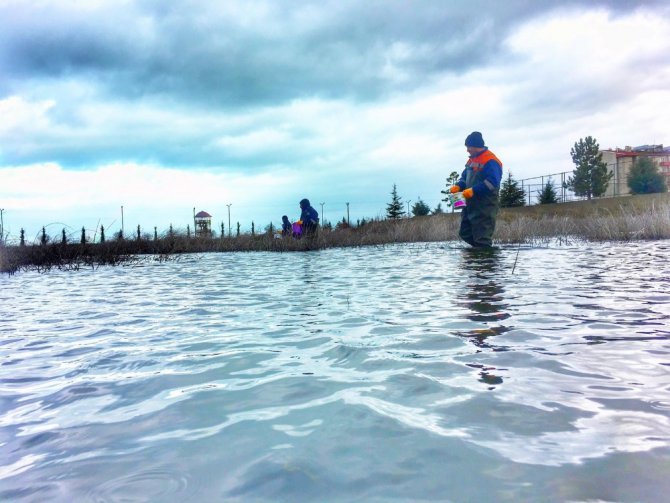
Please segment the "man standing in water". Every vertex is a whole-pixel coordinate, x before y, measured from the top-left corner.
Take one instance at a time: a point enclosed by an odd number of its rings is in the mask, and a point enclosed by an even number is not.
[[[461,192],[466,200],[466,206],[461,212],[460,238],[472,246],[478,248],[491,248],[499,204],[498,195],[502,174],[502,162],[486,147],[481,133],[476,131],[467,136],[465,143],[469,157],[458,183],[450,188],[451,193]]]

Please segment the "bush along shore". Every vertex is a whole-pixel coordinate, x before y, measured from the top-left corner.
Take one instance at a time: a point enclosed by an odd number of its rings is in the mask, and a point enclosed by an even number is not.
[[[172,232],[161,237],[129,239],[116,239],[100,243],[70,243],[56,242],[40,244],[0,246],[0,272],[13,273],[22,270],[76,269],[104,265],[130,264],[145,260],[168,260],[179,254],[191,253],[247,251],[294,252],[339,247],[352,247],[396,243],[458,241],[460,215],[456,213],[390,220],[371,221],[357,228],[321,229],[314,235],[296,239],[271,233],[213,237],[194,237]],[[620,241],[662,239],[670,239],[670,194],[640,196],[505,209],[500,210],[494,238],[496,244],[515,244],[546,245],[552,242],[589,241]]]

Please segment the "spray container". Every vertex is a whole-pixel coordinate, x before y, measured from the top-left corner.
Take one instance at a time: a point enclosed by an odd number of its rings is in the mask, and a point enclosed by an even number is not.
[[[466,202],[464,196],[463,198],[462,192],[457,192],[459,193],[455,193],[449,194],[449,198],[452,206],[455,209],[462,209],[466,206]]]

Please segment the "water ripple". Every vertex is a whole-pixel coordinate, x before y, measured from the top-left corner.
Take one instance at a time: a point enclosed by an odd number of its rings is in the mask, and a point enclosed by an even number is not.
[[[542,501],[546,494],[561,494],[560,500],[661,500],[670,488],[664,469],[670,464],[670,287],[669,242],[505,249],[487,255],[441,245],[401,245],[292,254],[242,253],[204,255],[167,263],[72,272],[26,273],[0,279],[0,499],[10,501],[278,501],[367,500]],[[615,492],[610,483],[575,485],[578,480],[618,480]]]

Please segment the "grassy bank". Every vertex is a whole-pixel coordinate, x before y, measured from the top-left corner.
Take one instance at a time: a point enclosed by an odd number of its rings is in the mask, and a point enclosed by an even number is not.
[[[125,263],[141,260],[164,260],[177,254],[208,252],[251,251],[303,251],[327,248],[362,246],[406,242],[457,241],[460,214],[441,214],[394,221],[387,220],[371,222],[359,228],[347,228],[330,231],[322,230],[314,237],[301,239],[279,238],[270,234],[215,238],[190,238],[173,234],[154,240],[116,240],[103,243],[30,245],[26,246],[0,246],[0,272],[12,273],[24,269],[46,270],[55,267],[61,269],[77,269],[81,267]],[[523,243],[540,245],[554,240],[619,241],[670,238],[670,194],[656,194],[547,205],[501,209],[494,238],[497,244]]]

